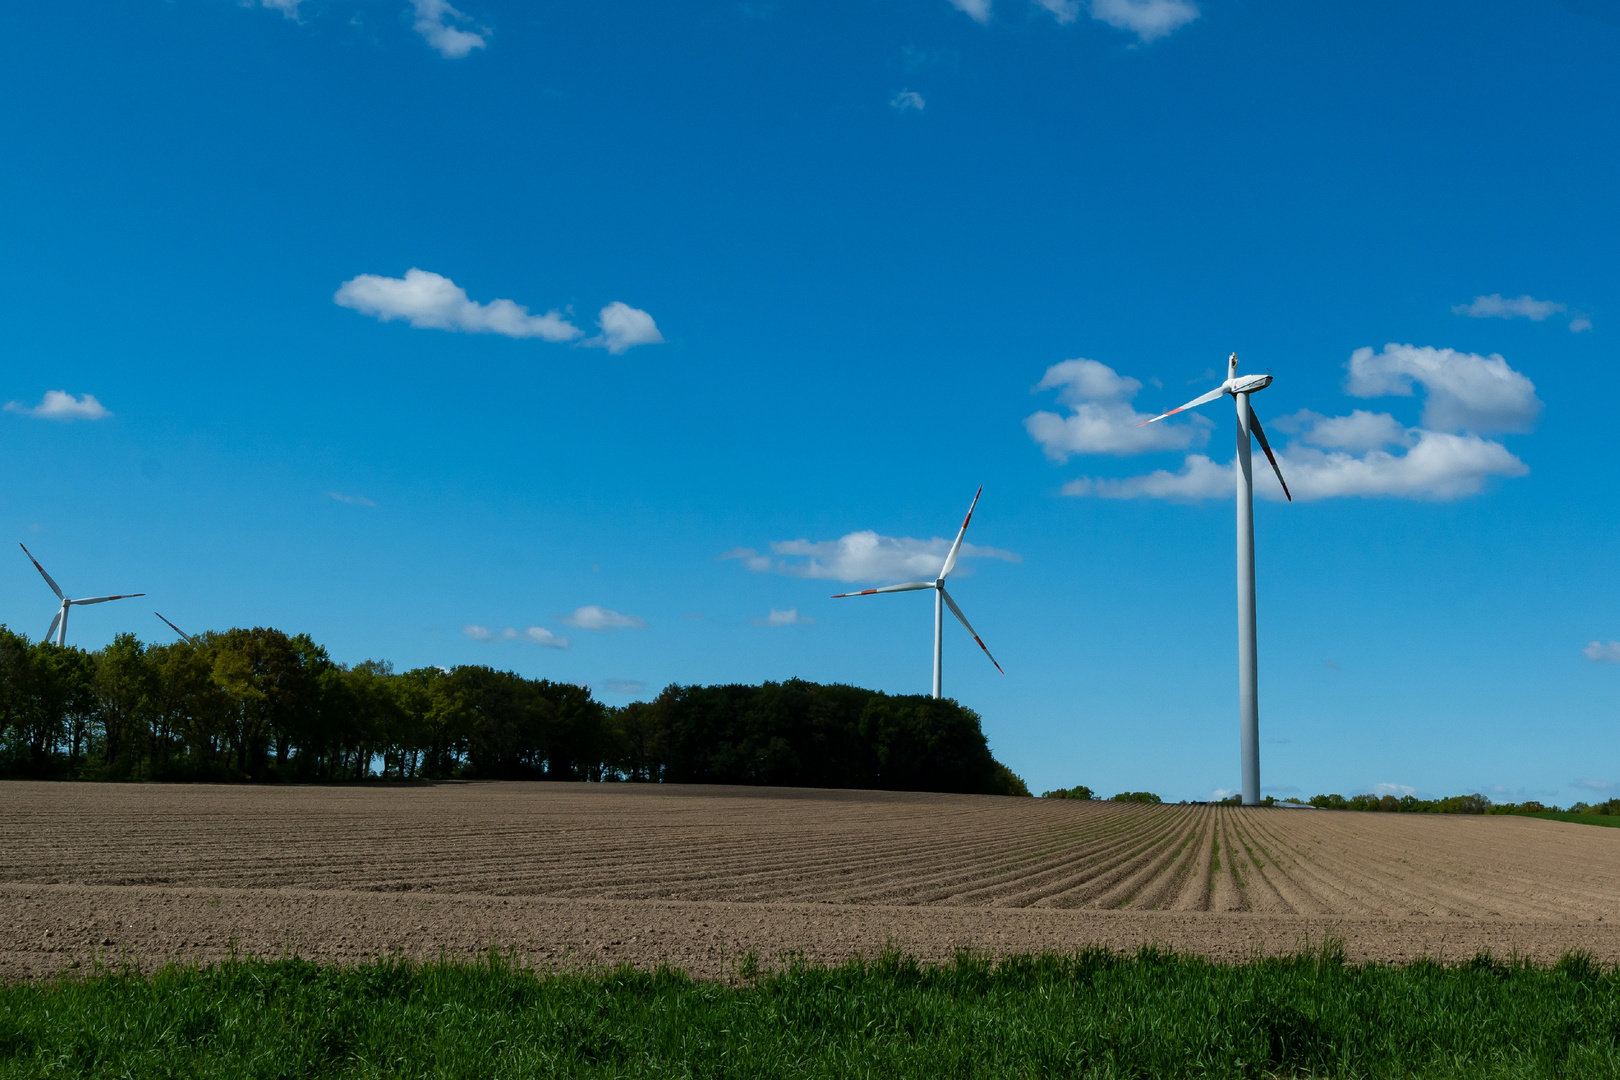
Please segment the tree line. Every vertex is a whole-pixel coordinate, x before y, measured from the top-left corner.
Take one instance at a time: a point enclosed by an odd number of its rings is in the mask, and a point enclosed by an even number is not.
[[[596,700],[588,688],[476,665],[396,671],[385,661],[340,665],[311,637],[267,628],[235,629],[168,644],[143,643],[130,633],[95,651],[35,641],[0,625],[0,776],[120,780],[301,782],[470,778],[784,785],[1029,795],[1021,780],[991,755],[977,714],[953,701],[792,680],[755,686],[668,686],[655,700],[615,707]]]
[[[1563,813],[1605,816],[1620,816],[1620,797],[1595,804],[1576,802],[1566,810],[1534,800],[1496,803],[1479,793],[1424,800],[1414,795],[1364,794],[1347,797],[1339,794],[1319,794],[1303,802],[1293,798],[1280,799],[1267,795],[1260,803],[1265,806],[1292,806],[1307,805],[1321,809],[1379,812],[1458,814],[1514,814]],[[1041,798],[1095,800],[1099,797],[1087,785],[1042,791]],[[1123,792],[1112,796],[1111,801],[1159,803],[1161,797],[1149,792]],[[1241,795],[1234,795],[1219,801],[1218,805],[1241,805]]]

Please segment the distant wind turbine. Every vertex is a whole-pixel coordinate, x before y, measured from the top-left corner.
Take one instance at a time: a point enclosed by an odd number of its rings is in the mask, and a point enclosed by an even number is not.
[[[158,612],[154,611],[154,614],[189,644],[193,642],[193,638],[182,631],[174,624]]]
[[[943,608],[947,605],[999,671],[1005,674],[945,588],[945,580],[956,564],[966,530],[982,490],[982,484],[972,502],[958,534],[935,581],[906,583],[836,595],[832,598],[838,598],[930,589],[936,591],[935,610],[932,695],[935,699],[942,697],[942,648]]]
[[[60,608],[52,621],[45,637],[48,642],[55,635],[57,646],[64,646],[68,616],[71,606],[97,604],[120,599],[144,596],[144,593],[114,595],[88,598],[72,599],[66,596],[57,584],[32,555],[24,545],[19,544],[50,588],[61,601]]]
[[[1269,386],[1274,379],[1268,374],[1237,376],[1238,359],[1234,351],[1229,357],[1228,378],[1218,387],[1177,408],[1136,425],[1140,427],[1229,394],[1235,398],[1237,424],[1235,469],[1236,481],[1238,637],[1240,734],[1243,805],[1254,805],[1260,802],[1257,641],[1253,515],[1253,485],[1251,463],[1251,434],[1256,438],[1275,472],[1288,500],[1292,499],[1259,420],[1250,406],[1250,395]]]

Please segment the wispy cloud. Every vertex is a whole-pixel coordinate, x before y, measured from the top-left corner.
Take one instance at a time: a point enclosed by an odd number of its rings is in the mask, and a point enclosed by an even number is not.
[[[1200,10],[1196,5],[1185,0],[1091,0],[1090,10],[1092,18],[1113,27],[1135,33],[1141,42],[1145,43],[1166,36],[1200,16]]]
[[[531,315],[527,308],[505,298],[482,304],[470,300],[464,290],[447,277],[413,267],[400,279],[364,273],[342,284],[333,297],[337,304],[384,321],[404,320],[414,327],[473,333],[492,333],[515,338],[537,337],[550,342],[570,341],[581,336],[583,332],[569,322],[555,309],[542,315]]]
[[[604,681],[601,685],[602,692],[621,695],[637,695],[643,693],[646,689],[646,683],[642,681],[617,678],[611,678]]]
[[[1515,298],[1504,297],[1499,294],[1478,296],[1468,304],[1456,305],[1451,309],[1455,313],[1474,318],[1501,318],[1506,319],[1525,318],[1539,322],[1568,310],[1567,305],[1563,303],[1536,299],[1526,294]],[[1570,330],[1577,333],[1591,329],[1592,323],[1589,317],[1579,312],[1573,312],[1568,325]]]
[[[554,634],[548,629],[537,626],[531,626],[521,631],[509,626],[498,633],[480,625],[468,624],[462,627],[465,636],[474,641],[482,642],[515,641],[535,644],[546,648],[567,649],[570,643],[568,639]]]
[[[1533,321],[1540,321],[1566,310],[1566,304],[1536,299],[1528,295],[1522,295],[1516,298],[1506,298],[1499,294],[1477,296],[1471,303],[1454,306],[1452,312],[1474,318],[1527,318]]]
[[[1080,10],[1079,0],[1034,0],[1035,5],[1052,14],[1056,22],[1061,25],[1067,25],[1077,20]]]
[[[1124,455],[1163,450],[1182,449],[1205,442],[1212,425],[1208,418],[1194,412],[1186,422],[1171,421],[1139,427],[1154,414],[1137,412],[1130,403],[1142,386],[1138,379],[1122,376],[1103,363],[1079,357],[1051,366],[1031,392],[1057,390],[1057,401],[1069,408],[1069,416],[1041,410],[1024,419],[1025,428],[1050,459],[1061,462],[1076,454]]]
[[[1620,643],[1612,640],[1606,643],[1593,640],[1584,648],[1582,653],[1588,660],[1605,663],[1620,663]]]
[[[326,493],[331,499],[343,503],[371,507],[377,507],[376,503],[370,499],[363,496],[344,494],[332,491]]]
[[[261,6],[266,9],[280,11],[288,20],[299,21],[299,6],[302,0],[261,0]]]
[[[1382,797],[1389,794],[1398,797],[1409,796],[1415,796],[1419,793],[1417,788],[1406,785],[1391,783],[1377,783],[1364,790],[1367,793]]]
[[[16,401],[7,402],[4,407],[5,411],[36,418],[62,421],[103,419],[112,415],[92,394],[85,394],[77,398],[64,391],[52,390],[45,393],[39,405],[30,407]]]
[[[665,343],[650,313],[615,300],[600,310],[598,320],[599,334],[583,344],[605,348],[610,354],[620,355],[633,346]]]
[[[815,620],[810,617],[800,615],[795,608],[780,610],[772,608],[767,616],[750,620],[753,626],[776,627],[813,624]]]
[[[927,105],[921,93],[908,89],[903,89],[892,98],[889,104],[897,110],[903,112],[911,110],[923,111]]]
[[[981,24],[987,24],[991,16],[991,0],[948,0],[951,6],[962,12]]]
[[[940,538],[926,540],[882,536],[870,530],[850,533],[836,540],[816,542],[801,540],[774,542],[769,546],[773,555],[765,555],[751,548],[735,548],[718,557],[723,560],[737,559],[754,573],[771,572],[796,577],[854,582],[885,581],[908,577],[931,580],[939,571],[952,541]],[[1021,563],[1018,553],[965,543],[959,555],[961,559],[989,558]],[[967,568],[960,565],[955,573],[961,576]]]
[[[624,614],[596,605],[587,605],[577,608],[572,614],[554,616],[560,621],[574,628],[599,632],[621,629],[645,629],[646,623],[639,616]]]
[[[1482,432],[1527,431],[1533,426],[1542,406],[1531,381],[1496,355],[1487,357],[1450,350],[1391,344],[1376,354],[1372,348],[1357,349],[1347,364],[1346,390],[1355,397],[1412,396],[1417,385],[1427,394],[1420,426],[1408,428],[1389,414],[1359,409],[1340,417],[1303,411],[1278,419],[1276,429],[1296,436],[1292,444],[1278,449],[1277,457],[1296,500],[1372,496],[1445,501],[1476,494],[1493,478],[1524,476],[1529,468],[1501,443],[1482,437]],[[1232,463],[1218,464],[1201,453],[1186,456],[1180,468],[1118,479],[1081,477],[1064,485],[1065,494],[1119,499],[1152,498],[1192,501],[1231,495],[1235,482]],[[1072,452],[1123,453],[1112,438],[1071,438]],[[1256,495],[1281,500],[1284,493],[1263,468],[1257,468]],[[1093,371],[1095,387],[1071,391],[1079,398],[1105,397],[1110,385]],[[1126,421],[1120,416],[1111,428],[1101,422],[1092,426],[1106,434]],[[1050,439],[1044,440],[1048,456],[1061,458]],[[1025,421],[1038,442],[1045,429]]]
[[[472,20],[445,0],[412,0],[415,16],[414,29],[442,56],[451,59],[465,58],[472,50],[487,47],[486,35],[490,34],[490,28],[479,26],[473,31],[460,29],[457,24],[468,24]]]

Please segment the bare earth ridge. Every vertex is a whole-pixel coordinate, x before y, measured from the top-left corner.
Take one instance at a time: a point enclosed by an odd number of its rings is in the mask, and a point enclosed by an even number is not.
[[[884,792],[632,785],[453,783],[407,787],[263,787],[13,783],[0,784],[0,979],[33,978],[95,962],[210,961],[236,953],[350,963],[381,955],[466,957],[494,946],[542,967],[669,963],[705,977],[728,977],[749,951],[770,967],[793,955],[828,963],[893,947],[935,961],[966,947],[995,954],[1155,944],[1232,961],[1341,937],[1352,960],[1468,959],[1481,950],[1547,961],[1578,947],[1605,963],[1620,962],[1620,831],[1522,818],[1166,806]]]

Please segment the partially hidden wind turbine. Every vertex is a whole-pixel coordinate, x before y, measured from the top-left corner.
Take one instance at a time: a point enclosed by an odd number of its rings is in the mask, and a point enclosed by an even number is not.
[[[1251,434],[1256,438],[1275,472],[1289,502],[1291,495],[1260,423],[1249,403],[1250,395],[1269,386],[1273,380],[1270,374],[1237,376],[1238,359],[1234,351],[1229,357],[1227,379],[1220,386],[1177,408],[1136,426],[1144,426],[1230,393],[1235,399],[1237,424],[1235,469],[1236,491],[1238,638],[1240,735],[1242,774],[1242,804],[1253,805],[1260,803],[1260,775],[1258,742],[1257,645]]]
[[[70,606],[96,604],[121,599],[146,595],[143,593],[127,594],[75,599],[67,597],[56,583],[31,554],[26,546],[19,544],[50,588],[61,601],[61,605],[48,630],[44,640],[48,641],[55,635],[57,646],[65,646],[66,629]]]
[[[1004,673],[958,606],[945,589],[945,580],[955,567],[963,541],[963,537],[982,490],[981,484],[935,581],[929,582],[912,582],[836,595],[832,598],[839,598],[931,589],[935,591],[935,619],[934,624],[932,696],[937,699],[942,697],[942,649],[943,609],[946,605],[967,630],[998,671]]]

